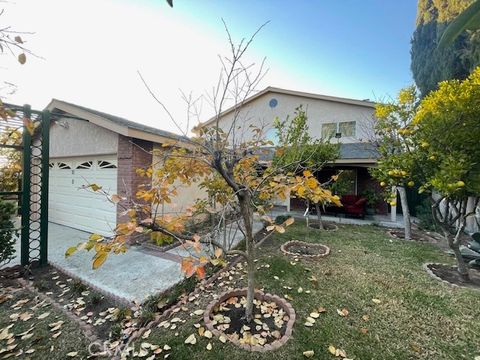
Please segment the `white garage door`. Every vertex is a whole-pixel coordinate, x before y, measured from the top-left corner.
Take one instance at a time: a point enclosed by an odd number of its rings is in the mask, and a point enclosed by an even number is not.
[[[104,235],[111,235],[116,225],[116,206],[110,202],[103,194],[80,188],[85,185],[95,183],[111,194],[115,194],[117,190],[117,161],[115,155],[83,158],[59,158],[50,160],[49,193],[49,221],[93,233]]]

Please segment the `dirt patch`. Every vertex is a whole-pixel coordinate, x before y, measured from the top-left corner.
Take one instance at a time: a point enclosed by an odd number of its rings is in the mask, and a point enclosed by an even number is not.
[[[418,230],[414,230],[412,229],[411,233],[411,237],[410,241],[422,242],[427,243],[437,243],[441,240],[432,234],[428,234],[424,232]],[[404,240],[405,234],[404,230],[398,229],[390,229],[387,233],[392,237],[399,239]]]
[[[324,231],[334,231],[338,230],[338,226],[335,223],[331,222],[323,222],[323,229],[320,228],[320,224],[317,222],[310,222],[308,226],[310,228],[311,228]]]
[[[312,243],[308,243],[306,242],[293,240],[286,243],[281,246],[281,249],[285,254],[295,256],[299,256],[311,258],[315,258],[327,256],[330,252],[330,248],[322,244]]]
[[[459,274],[456,268],[449,265],[443,264],[428,264],[427,269],[431,271],[432,274],[441,280],[445,281],[451,284],[463,287],[474,288],[480,290],[480,271],[475,269],[469,269],[470,281],[468,282],[464,281]]]

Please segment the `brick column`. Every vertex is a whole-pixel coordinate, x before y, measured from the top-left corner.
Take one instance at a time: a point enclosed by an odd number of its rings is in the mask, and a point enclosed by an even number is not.
[[[136,174],[135,170],[138,168],[145,168],[152,165],[152,154],[153,146],[152,142],[143,140],[135,139],[121,135],[119,135],[118,148],[118,166],[117,189],[118,194],[123,197],[127,197],[130,199],[135,196],[139,185],[143,184],[147,184],[151,185],[151,179],[146,177],[141,177]],[[123,212],[122,207],[117,207],[117,223],[123,222],[129,217],[121,214]],[[121,202],[126,206],[130,206],[130,200]]]

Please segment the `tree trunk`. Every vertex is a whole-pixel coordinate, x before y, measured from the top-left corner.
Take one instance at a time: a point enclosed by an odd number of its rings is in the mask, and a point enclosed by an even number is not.
[[[319,203],[315,203],[315,207],[317,215],[318,225],[319,223],[319,229],[323,230],[324,228],[321,213],[320,209],[321,211],[320,205]]]
[[[244,192],[238,195],[241,213],[245,226],[247,262],[247,272],[248,276],[247,281],[247,301],[245,309],[245,317],[248,322],[253,321],[253,303],[255,291],[255,249],[253,235],[253,214],[250,205],[250,198],[248,193]]]
[[[447,237],[449,246],[453,252],[457,263],[457,270],[461,277],[465,282],[469,282],[470,280],[468,268],[463,257],[462,256],[460,251],[459,246],[460,243],[454,239],[452,239],[452,235],[446,232],[443,233]]]
[[[405,240],[411,240],[411,219],[408,204],[406,191],[404,187],[398,185],[397,190],[399,194],[401,204],[403,213],[404,225],[404,236]]]

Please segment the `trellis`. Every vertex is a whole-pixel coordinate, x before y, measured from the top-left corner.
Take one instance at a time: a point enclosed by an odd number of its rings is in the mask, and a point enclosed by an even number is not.
[[[0,148],[7,148],[22,152],[22,158],[21,185],[18,191],[0,191],[0,197],[15,197],[19,200],[21,220],[21,249],[20,253],[21,265],[26,266],[32,265],[45,266],[48,261],[48,190],[49,168],[49,145],[50,111],[34,111],[28,105],[22,106],[3,104],[5,108],[11,110],[12,114],[6,121],[0,120],[0,134],[5,140],[0,144]],[[22,133],[21,142],[9,141],[9,133],[13,127]]]

